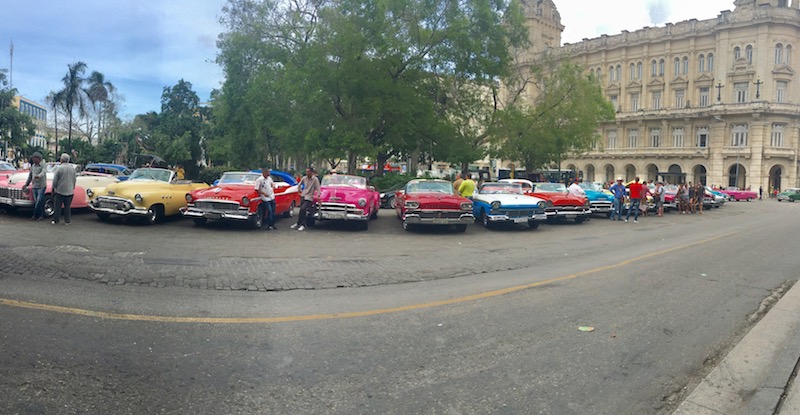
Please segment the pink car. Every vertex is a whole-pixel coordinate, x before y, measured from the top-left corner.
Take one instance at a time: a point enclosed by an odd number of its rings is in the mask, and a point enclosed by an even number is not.
[[[33,192],[29,189],[22,189],[27,180],[29,173],[28,171],[19,171],[9,176],[7,180],[0,180],[0,203],[6,211],[12,211],[21,208],[33,208],[34,204],[33,197]],[[71,205],[73,209],[79,209],[88,207],[87,195],[85,189],[91,187],[104,186],[119,180],[109,175],[101,175],[97,174],[89,175],[79,174],[76,179],[76,186],[74,190],[74,197]],[[48,171],[47,176],[47,185],[44,202],[44,213],[45,217],[51,217],[54,213],[54,205],[51,185],[52,187],[53,173]]]
[[[372,187],[367,185],[366,178],[342,174],[332,174],[323,177],[321,183],[321,192],[317,199],[316,213],[310,218],[309,225],[316,221],[328,220],[349,221],[357,221],[361,229],[366,230],[368,226],[368,220],[376,218],[380,207],[380,193]]]
[[[728,195],[729,199],[737,201],[744,200],[749,201],[753,199],[758,199],[758,193],[754,191],[744,190],[734,187],[727,187],[729,188],[720,191],[720,192]]]

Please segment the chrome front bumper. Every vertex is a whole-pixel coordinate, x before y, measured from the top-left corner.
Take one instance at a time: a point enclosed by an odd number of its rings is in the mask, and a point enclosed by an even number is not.
[[[339,211],[317,211],[314,215],[315,219],[322,220],[334,220],[357,221],[365,221],[369,219],[369,215],[365,215],[354,213],[345,212]]]
[[[434,217],[422,217],[417,213],[407,213],[403,219],[406,222],[410,224],[437,225],[469,224],[474,223],[475,219],[474,215],[471,213],[463,213],[456,217],[449,218],[445,217],[444,218]]]
[[[547,217],[548,216],[544,213],[540,214],[535,214],[531,216],[514,217],[507,215],[499,215],[487,214],[487,218],[492,222],[505,222],[522,223],[526,223],[530,221],[546,221]]]
[[[208,210],[203,210],[192,207],[184,207],[179,209],[182,215],[186,217],[211,219],[220,220],[226,220],[247,221],[252,216],[256,215],[256,212],[244,211]]]
[[[7,205],[15,207],[34,207],[34,202],[28,199],[17,199],[4,197],[0,197],[0,204]]]
[[[103,196],[104,200],[97,198],[93,200],[89,205],[89,208],[96,213],[104,213],[122,216],[146,216],[148,213],[148,209],[136,207],[132,201],[128,199]]]
[[[591,208],[583,208],[585,207],[577,208],[573,208],[569,207],[565,208],[559,207],[553,207],[546,210],[547,217],[571,217],[587,215],[591,214],[592,212]]]

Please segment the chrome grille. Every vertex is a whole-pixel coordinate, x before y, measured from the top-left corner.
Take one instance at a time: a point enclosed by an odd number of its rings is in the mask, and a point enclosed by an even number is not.
[[[238,211],[240,206],[237,202],[211,201],[207,201],[196,201],[194,204],[195,208],[202,210],[232,211]]]
[[[511,218],[522,217],[531,217],[535,215],[544,213],[544,210],[521,210],[503,209],[498,210],[492,210],[492,214],[505,215]]]
[[[23,192],[21,188],[16,188],[0,187],[0,197],[15,199],[23,199],[27,200],[29,198]]]
[[[333,212],[342,213],[357,213],[361,215],[362,211],[358,210],[354,204],[334,203],[328,202],[320,203],[318,210],[321,212],[326,212],[335,213]]]
[[[433,211],[428,210],[419,212],[420,218],[427,219],[442,218],[457,219],[461,217],[462,213],[463,212],[450,210],[446,211]]]

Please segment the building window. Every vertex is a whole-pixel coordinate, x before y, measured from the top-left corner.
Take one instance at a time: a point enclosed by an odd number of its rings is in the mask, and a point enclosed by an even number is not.
[[[602,72],[601,68],[597,68],[596,72],[596,76],[599,81],[602,82]]]
[[[713,72],[714,70],[714,55],[710,53],[707,56],[707,64],[708,72]]]
[[[791,45],[787,45],[785,49],[786,54],[785,55],[785,61],[784,61],[786,65],[791,66],[792,51],[792,47]]]
[[[741,50],[738,46],[734,48],[734,59],[737,60],[741,58]]]
[[[640,97],[639,93],[634,93],[630,95],[631,99],[631,111],[638,111],[639,109],[639,101]]]
[[[659,62],[659,76],[661,76],[663,77],[665,73],[665,61],[664,59],[660,59]]]
[[[779,64],[783,63],[783,46],[781,43],[777,43],[775,49],[775,64]]]
[[[682,72],[684,75],[688,75],[689,69],[689,61],[688,57],[684,57],[683,60],[683,65]]]
[[[743,83],[734,83],[734,89],[736,96],[736,103],[743,103],[747,102],[747,95],[749,84],[745,82]]]
[[[708,127],[700,127],[697,131],[697,147],[707,147],[708,145],[709,130]]]
[[[642,62],[638,62],[637,65],[637,78],[635,79],[642,79],[642,75],[643,67]]]
[[[772,124],[771,143],[771,147],[784,147],[784,124]]]
[[[673,131],[672,139],[673,143],[673,147],[679,148],[683,147],[684,139],[684,129],[682,128],[674,128]]]
[[[658,66],[656,59],[651,62],[651,76],[653,77],[657,76],[657,72]]]
[[[700,73],[705,72],[705,56],[703,55],[699,55],[698,60],[698,70]]]
[[[614,68],[615,67],[611,66],[609,68],[609,82],[612,83],[613,83],[615,79],[614,76]]]
[[[674,61],[674,77],[678,77],[680,74],[680,60],[679,58],[675,58]]]
[[[634,148],[638,147],[638,129],[630,129],[632,130],[629,130],[628,140],[629,138],[628,147],[630,148]]]
[[[675,91],[675,107],[679,109],[685,107],[685,90],[683,89],[678,89],[676,90]]]
[[[732,132],[732,146],[742,147],[743,146],[747,146],[747,135],[748,131],[747,129],[747,125],[734,125]]]
[[[708,87],[702,87],[700,88],[699,89],[699,106],[702,107],[707,107],[709,104],[709,98],[710,88]]]
[[[615,78],[617,82],[621,81],[621,65],[617,65],[615,71]]]
[[[778,81],[776,85],[776,96],[775,98],[778,103],[786,102],[786,95],[788,87],[788,82],[786,81]]]
[[[745,51],[745,59],[747,60],[748,64],[752,64],[753,56],[753,49],[752,45],[747,45]]]
[[[655,148],[661,147],[661,132],[660,128],[653,128],[652,130],[651,128],[650,142],[650,146],[654,148]]]
[[[618,111],[619,109],[618,99],[618,95],[614,94],[609,96],[609,99],[615,111]]]
[[[635,80],[636,78],[636,68],[634,63],[631,63],[629,69],[629,79],[631,80]]]
[[[652,109],[657,110],[661,109],[661,107],[662,91],[656,91],[652,92]]]
[[[608,148],[616,148],[617,146],[617,132],[616,130],[612,130],[608,132],[607,141],[608,139]]]

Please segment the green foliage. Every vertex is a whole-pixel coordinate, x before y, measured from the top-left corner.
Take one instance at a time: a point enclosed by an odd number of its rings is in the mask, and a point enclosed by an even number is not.
[[[18,147],[26,145],[27,141],[35,134],[35,125],[30,116],[22,113],[12,106],[12,102],[17,92],[15,88],[10,88],[5,74],[6,70],[0,70],[0,137],[6,138],[8,147]]]
[[[372,178],[370,184],[378,189],[382,190],[387,189],[395,185],[400,184],[404,184],[413,179],[416,178],[414,175],[408,174],[399,174],[394,173],[390,174],[386,174],[382,176]]]
[[[217,166],[213,167],[208,167],[201,169],[197,177],[199,182],[204,182],[208,184],[212,184],[216,180],[220,178],[225,171],[231,171],[231,168],[226,166]]]

